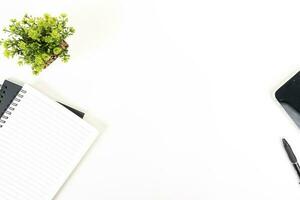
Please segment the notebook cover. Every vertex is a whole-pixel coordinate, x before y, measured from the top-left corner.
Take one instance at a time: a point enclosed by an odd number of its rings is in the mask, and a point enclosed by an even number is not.
[[[19,85],[14,83],[7,80],[5,80],[0,90],[0,115],[1,117],[10,105],[15,97],[16,97],[22,88],[23,87]],[[82,112],[73,108],[62,103],[58,102],[58,103],[62,105],[75,114],[81,118],[83,118],[85,114],[85,113]]]
[[[275,92],[275,96],[278,101],[283,107],[288,114],[300,129],[300,71],[297,73],[290,79],[284,84]]]
[[[0,90],[0,114],[1,118],[2,116],[7,109],[11,104],[13,100],[17,95],[22,88],[22,87],[9,81],[5,80]]]

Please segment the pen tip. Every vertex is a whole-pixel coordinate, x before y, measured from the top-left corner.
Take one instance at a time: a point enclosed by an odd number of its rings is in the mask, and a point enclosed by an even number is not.
[[[285,144],[287,144],[287,142],[285,138],[282,138],[282,142]]]
[[[292,149],[286,140],[283,138],[282,141],[283,141],[283,145],[287,153],[290,160],[293,164],[297,163],[297,159],[292,150]]]

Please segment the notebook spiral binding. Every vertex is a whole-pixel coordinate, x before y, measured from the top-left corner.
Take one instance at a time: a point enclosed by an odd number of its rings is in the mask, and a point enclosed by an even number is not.
[[[17,95],[11,102],[9,106],[7,107],[5,112],[2,116],[0,120],[0,128],[2,128],[12,113],[12,111],[14,111],[16,106],[17,106],[26,93],[28,91],[22,90],[20,90],[20,91]],[[7,87],[6,86],[2,86],[4,87],[3,93],[2,91],[2,94],[0,94],[0,104],[5,95]],[[2,85],[0,83],[0,89]]]

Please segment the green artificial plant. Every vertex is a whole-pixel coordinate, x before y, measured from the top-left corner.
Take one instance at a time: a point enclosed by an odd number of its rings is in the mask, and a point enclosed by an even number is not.
[[[2,30],[7,34],[7,37],[0,40],[0,44],[4,47],[4,55],[9,58],[17,57],[19,66],[26,64],[31,65],[33,74],[37,75],[59,57],[63,62],[67,62],[71,56],[68,53],[68,45],[65,40],[69,36],[75,33],[74,28],[67,26],[68,18],[66,14],[62,14],[57,17],[54,17],[49,14],[45,14],[41,17],[33,17],[26,14],[20,21],[13,19],[10,20],[10,25]]]

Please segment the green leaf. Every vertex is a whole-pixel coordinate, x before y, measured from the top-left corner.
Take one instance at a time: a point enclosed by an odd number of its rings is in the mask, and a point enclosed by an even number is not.
[[[11,52],[9,50],[5,50],[4,52],[4,56],[8,58],[11,56]]]
[[[44,61],[48,61],[51,57],[51,56],[45,53],[42,54],[42,58]]]
[[[34,64],[39,65],[43,65],[44,63],[42,56],[38,55],[35,57],[35,59]]]
[[[46,13],[45,12],[44,17],[46,20],[50,18],[52,16],[48,13]]]
[[[10,41],[9,40],[5,40],[3,43],[3,47],[6,49],[9,47],[10,43]]]
[[[55,39],[59,39],[60,35],[57,29],[54,29],[51,34],[51,37]]]
[[[70,57],[69,55],[65,55],[62,57],[62,61],[65,63],[69,61]]]
[[[71,33],[75,33],[75,29],[72,27],[71,26],[70,31]]]
[[[62,13],[61,12],[60,17],[65,18],[67,18],[67,14],[66,13]]]
[[[36,40],[39,38],[39,34],[38,31],[37,31],[34,29],[30,29],[28,32],[28,36],[33,39]]]
[[[55,47],[57,48],[54,48],[53,52],[55,55],[59,55],[62,51],[63,50],[59,47]]]
[[[19,47],[23,50],[27,49],[26,48],[26,43],[24,41],[20,41],[19,43]]]
[[[23,60],[18,60],[18,64],[19,66],[23,66],[25,64]]]
[[[11,25],[9,28],[9,29],[11,32],[15,32],[16,30],[16,26]]]

